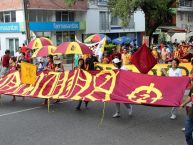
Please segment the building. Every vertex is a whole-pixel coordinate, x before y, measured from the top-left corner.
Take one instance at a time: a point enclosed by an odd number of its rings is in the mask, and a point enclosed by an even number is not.
[[[75,35],[79,38],[81,38],[86,28],[86,24],[85,17],[87,10],[87,1],[85,0],[79,0],[71,7],[66,4],[65,4],[64,0],[37,0],[40,2],[38,2],[34,0],[29,0],[28,12],[29,22],[29,27],[32,32],[36,34],[37,37],[42,36],[50,38],[54,43],[56,45],[60,44],[61,42],[68,41],[73,41],[75,37]]]
[[[12,55],[14,55],[16,51],[22,44],[27,42],[27,32],[29,32],[30,36],[28,35],[31,38],[35,36],[38,37],[44,36],[50,38],[53,42],[55,46],[65,41],[73,41],[76,35],[78,39],[83,41],[88,35],[98,33],[102,33],[107,35],[113,39],[122,36],[129,36],[137,39],[140,44],[144,30],[145,32],[145,16],[143,12],[139,10],[134,13],[130,18],[129,25],[125,28],[121,27],[121,20],[117,17],[113,17],[110,13],[107,6],[107,0],[76,0],[72,6],[67,5],[64,0],[1,0],[0,7],[0,57],[3,55],[6,49],[10,50]]]
[[[193,31],[193,0],[180,0],[179,2],[179,6],[177,10],[177,21],[176,23],[177,27],[181,28],[186,29],[187,33],[186,37],[187,36],[188,37],[192,35],[193,37],[193,34],[189,33]]]
[[[84,32],[86,28],[85,16],[87,9],[87,0],[78,0],[73,6],[69,6],[65,4],[64,0],[26,0],[27,6],[24,10],[24,0],[1,0],[0,7],[0,52],[0,56],[2,56],[6,49],[10,49],[12,56],[23,43],[26,43],[27,37],[26,33],[27,31],[25,23],[27,20],[29,26],[30,34],[34,34],[38,37],[42,36],[50,38],[53,42],[55,46],[65,41],[73,41],[75,36],[81,37]]]
[[[24,43],[26,39],[25,31],[24,18],[23,4],[21,0],[13,0],[15,1],[9,0],[1,0],[0,7],[0,55],[1,57],[4,53],[6,49],[8,49],[10,50],[12,55],[13,55],[17,48],[23,44],[21,43]]]
[[[88,36],[89,34],[100,33],[106,34],[108,36],[112,39],[122,36],[128,36],[132,37],[137,38],[138,42],[141,42],[141,40],[143,32],[145,32],[145,17],[144,13],[140,10],[136,11],[130,18],[128,27],[124,28],[121,25],[121,20],[117,17],[113,17],[110,12],[107,6],[108,0],[89,0],[88,3],[88,8],[86,18],[86,30],[84,34],[84,37]]]

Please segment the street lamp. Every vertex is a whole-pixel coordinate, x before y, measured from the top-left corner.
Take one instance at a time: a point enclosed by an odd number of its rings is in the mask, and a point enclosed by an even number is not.
[[[31,42],[30,41],[30,35],[29,22],[29,16],[28,9],[30,5],[30,4],[29,0],[23,0],[24,9],[25,23],[26,31],[27,39],[27,43]]]

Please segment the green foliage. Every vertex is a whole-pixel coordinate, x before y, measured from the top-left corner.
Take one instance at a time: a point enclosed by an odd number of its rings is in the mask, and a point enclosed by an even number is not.
[[[109,7],[111,11],[114,16],[118,16],[123,22],[122,21],[123,26],[127,26],[129,22],[129,16],[133,14],[135,10],[140,9],[145,13],[145,21],[146,35],[147,35],[151,36],[154,31],[155,31],[157,27],[161,25],[165,22],[166,22],[169,17],[171,10],[171,5],[177,0],[109,0]]]
[[[164,33],[160,33],[158,40],[159,43],[167,41],[166,40],[166,34]]]
[[[74,5],[76,1],[77,0],[64,0],[65,3],[70,7]]]

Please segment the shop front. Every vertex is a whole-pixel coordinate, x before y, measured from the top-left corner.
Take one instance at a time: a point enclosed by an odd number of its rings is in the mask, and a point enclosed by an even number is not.
[[[38,38],[39,37],[42,36],[50,38],[53,41],[54,45],[58,45],[63,42],[68,41],[74,41],[75,37],[75,35],[81,36],[82,31],[86,30],[85,29],[85,27],[84,22],[77,22],[73,21],[73,22],[64,21],[62,22],[30,22],[30,30],[34,32]]]

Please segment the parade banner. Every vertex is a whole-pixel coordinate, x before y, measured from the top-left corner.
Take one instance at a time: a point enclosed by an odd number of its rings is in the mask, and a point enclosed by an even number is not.
[[[115,102],[136,104],[140,104],[156,106],[179,106],[183,97],[185,89],[189,82],[189,77],[167,77],[151,76],[132,72],[123,70],[116,70],[90,71],[86,71],[78,69],[73,71],[57,72],[43,72],[37,75],[36,81],[34,85],[23,84],[20,79],[20,73],[17,71],[4,77],[0,79],[0,94],[3,94],[19,96],[25,96],[39,98],[62,99],[83,100],[103,102]]]

